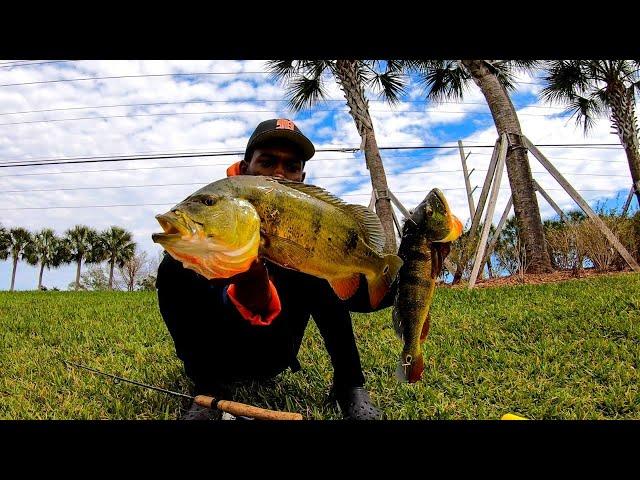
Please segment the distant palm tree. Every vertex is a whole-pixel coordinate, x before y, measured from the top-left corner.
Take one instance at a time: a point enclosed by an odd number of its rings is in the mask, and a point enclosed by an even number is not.
[[[54,230],[46,228],[35,234],[27,256],[27,261],[33,265],[40,264],[40,268],[38,282],[38,291],[42,286],[42,281],[44,268],[56,267],[63,263],[65,259],[64,246],[62,240],[56,236]]]
[[[109,289],[113,288],[114,267],[116,264],[121,267],[134,256],[136,244],[132,239],[133,235],[129,232],[117,226],[113,226],[100,234],[100,249],[102,253],[101,257],[109,262],[110,268],[109,280],[108,285]]]
[[[99,237],[97,232],[89,227],[84,225],[77,225],[65,232],[64,243],[68,253],[67,262],[76,262],[77,268],[75,286],[76,290],[80,290],[80,281],[81,265],[83,260],[87,263],[92,263],[96,261],[100,261],[99,248]]]
[[[381,66],[380,62],[359,60],[274,60],[267,62],[268,69],[273,72],[275,77],[281,79],[288,85],[287,92],[291,107],[295,112],[311,106],[326,97],[324,86],[324,74],[328,72],[333,76],[343,91],[351,115],[362,140],[361,148],[364,152],[366,164],[369,170],[373,189],[379,192],[389,192],[385,173],[368,107],[368,103],[365,93],[365,86],[376,87],[390,104],[396,103],[403,92],[401,73],[396,62],[387,62],[385,73],[381,73],[377,71]],[[388,195],[383,194],[374,204],[385,234],[385,252],[396,253],[397,249],[391,205]]]
[[[569,113],[576,117],[576,122],[583,125],[585,136],[593,126],[596,117],[607,116],[615,129],[626,154],[637,200],[640,207],[640,153],[637,122],[635,111],[635,95],[640,89],[640,60],[556,60],[545,62],[547,74],[544,78],[546,85],[540,95],[547,101],[565,104]]]
[[[14,291],[16,273],[18,260],[21,259],[26,259],[29,253],[29,249],[33,239],[31,233],[26,229],[18,227],[19,228],[12,228],[8,231],[8,235],[5,241],[7,242],[8,247],[7,249],[13,261],[13,267],[10,291]]]
[[[8,248],[9,244],[8,233],[6,229],[0,224],[0,260],[5,260],[9,257],[9,252]]]
[[[515,108],[509,96],[509,91],[515,89],[514,74],[517,69],[532,69],[538,62],[530,61],[453,60],[423,60],[421,61],[403,61],[401,65],[408,70],[417,72],[424,87],[428,98],[437,102],[450,99],[461,100],[467,86],[472,81],[479,87],[487,102],[495,124],[498,135],[506,134],[509,140],[506,162],[507,171],[512,194],[515,214],[521,224],[524,244],[530,261],[528,272],[535,273],[551,271],[552,267],[546,246],[540,212],[533,184],[526,148],[522,146],[521,138],[522,132]]]

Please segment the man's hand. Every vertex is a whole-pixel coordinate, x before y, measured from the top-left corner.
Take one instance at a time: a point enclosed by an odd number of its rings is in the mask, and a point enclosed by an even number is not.
[[[251,311],[260,314],[266,312],[271,300],[271,291],[269,287],[269,278],[267,268],[259,257],[250,267],[247,271],[232,277],[230,283],[235,284],[235,297],[241,304]]]

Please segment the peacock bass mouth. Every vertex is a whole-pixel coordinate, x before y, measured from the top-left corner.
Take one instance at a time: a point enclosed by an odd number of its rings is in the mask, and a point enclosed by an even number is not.
[[[444,237],[440,239],[432,239],[433,242],[440,243],[445,243],[454,241],[461,236],[463,229],[462,222],[452,213],[447,200],[442,191],[437,188],[435,188],[429,193],[437,200],[434,205],[440,205],[435,207],[447,218],[448,226],[448,234]]]
[[[178,211],[171,211],[154,217],[165,232],[152,234],[152,240],[162,245],[165,250],[175,259],[181,262],[185,268],[191,269],[208,279],[219,278],[228,278],[248,270],[252,262],[257,258],[260,241],[260,234],[258,226],[242,238],[238,237],[232,229],[228,230],[228,235],[208,235],[205,231],[203,225],[190,218],[188,214]]]
[[[156,215],[155,217],[164,231],[163,233],[156,233],[152,234],[152,240],[157,243],[162,243],[187,236],[197,236],[199,231],[202,232],[202,227],[196,224],[183,215],[178,215],[172,211],[162,214]]]

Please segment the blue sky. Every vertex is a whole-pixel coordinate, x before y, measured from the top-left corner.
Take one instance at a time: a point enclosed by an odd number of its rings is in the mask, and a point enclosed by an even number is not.
[[[32,84],[0,87],[0,125],[0,144],[2,161],[44,158],[138,154],[154,152],[241,151],[257,123],[268,118],[284,117],[292,119],[319,149],[337,147],[357,148],[361,142],[337,84],[327,81],[328,101],[300,113],[293,113],[284,101],[284,88],[264,74],[264,61],[97,61],[93,60],[11,67],[0,62],[0,85],[93,77],[151,75],[159,76]],[[149,239],[159,228],[154,218],[202,185],[165,185],[184,183],[208,183],[224,176],[224,170],[239,157],[211,157],[0,168],[0,223],[6,227],[22,226],[34,231],[50,226],[59,234],[79,223],[101,230],[117,224],[131,231],[140,248],[155,257],[161,249]],[[480,91],[471,83],[463,101],[438,105],[423,101],[421,90],[413,85],[406,100],[392,109],[369,91],[370,107],[379,146],[454,145],[461,139],[469,156],[472,186],[479,185],[474,196],[477,200],[492,150],[478,146],[495,143],[497,133]],[[408,209],[416,205],[432,187],[443,189],[455,213],[466,223],[469,217],[458,149],[381,151],[391,189]],[[593,206],[619,207],[625,201],[631,182],[623,149],[542,148],[543,152]],[[539,81],[523,73],[513,97],[524,133],[536,144],[619,143],[607,120],[600,120],[587,138],[573,121],[559,115],[562,109],[538,101]],[[371,188],[362,153],[318,152],[307,165],[308,181],[328,189],[350,203],[368,204]],[[530,154],[533,175],[564,210],[576,208],[571,200]],[[44,285],[64,289],[76,277],[74,264],[44,273]],[[15,288],[22,290],[36,288],[38,268],[19,262]],[[0,260],[0,289],[10,288],[11,262]],[[504,173],[495,219],[499,218],[509,194],[507,177]],[[100,208],[49,208],[151,203],[166,205]],[[539,197],[542,218],[554,217],[554,211]],[[28,113],[10,113],[52,109],[68,110]],[[192,75],[214,71],[220,75]]]

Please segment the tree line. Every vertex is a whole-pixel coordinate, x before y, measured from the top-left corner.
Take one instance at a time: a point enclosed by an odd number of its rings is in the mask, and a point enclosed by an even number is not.
[[[526,148],[522,145],[522,131],[516,110],[510,97],[516,86],[515,74],[519,72],[543,72],[540,98],[548,102],[564,105],[587,135],[597,117],[608,117],[625,151],[637,201],[640,207],[640,154],[635,104],[640,88],[640,60],[557,60],[553,61],[511,60],[390,60],[385,61],[353,60],[286,60],[269,60],[268,68],[286,87],[291,109],[298,111],[322,101],[326,95],[325,82],[328,76],[334,78],[343,92],[351,116],[362,140],[361,146],[376,195],[375,208],[386,234],[385,251],[393,253],[397,250],[391,206],[385,172],[368,106],[366,87],[375,90],[391,105],[398,104],[413,76],[423,88],[423,96],[435,103],[461,100],[472,81],[479,87],[489,107],[498,135],[506,134],[509,145],[505,162],[517,221],[528,261],[527,273],[541,273],[553,271],[554,265],[548,249],[534,186]]]
[[[137,244],[133,240],[133,234],[122,227],[114,226],[100,232],[85,225],[77,225],[65,231],[62,236],[58,236],[52,228],[45,228],[33,233],[23,227],[5,228],[0,224],[0,260],[12,260],[12,269],[10,291],[14,290],[17,267],[20,260],[26,261],[29,265],[39,266],[37,289],[43,289],[43,277],[44,269],[58,268],[62,265],[75,263],[77,267],[75,281],[71,283],[76,290],[87,288],[81,282],[81,272],[83,264],[99,264],[106,261],[109,270],[105,288],[112,290],[114,286],[114,270],[117,266],[129,280],[126,288],[133,291],[136,274],[141,270],[137,264],[146,259],[144,252],[140,255],[136,255]]]

